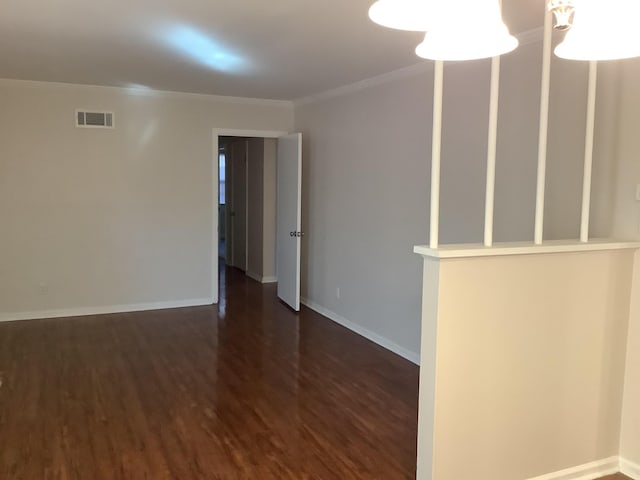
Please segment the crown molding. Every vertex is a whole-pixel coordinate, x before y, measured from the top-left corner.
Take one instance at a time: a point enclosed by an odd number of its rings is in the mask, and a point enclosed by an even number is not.
[[[533,29],[522,32],[516,36],[519,41],[520,46],[536,43],[542,42],[544,38],[544,27],[539,27],[534,29]]]
[[[0,78],[0,87],[9,87],[43,89],[76,90],[80,89],[86,91],[119,93],[129,96],[160,98],[187,99],[217,103],[237,104],[288,108],[293,108],[293,102],[289,100],[282,100],[240,97],[183,92],[158,90],[142,87],[123,87],[92,85],[57,82],[53,82]]]
[[[419,63],[363,80],[325,91],[295,100],[294,101],[294,106],[301,106],[332,98],[341,96],[363,90],[371,87],[388,83],[401,79],[412,77],[432,70],[433,62],[425,61]]]
[[[296,107],[314,103],[324,100],[349,94],[375,86],[418,75],[432,70],[433,61],[424,61],[419,63],[370,78],[321,92],[305,97],[297,99],[293,102]],[[525,45],[542,42],[544,34],[544,29],[541,27],[523,32],[517,35],[520,46]]]

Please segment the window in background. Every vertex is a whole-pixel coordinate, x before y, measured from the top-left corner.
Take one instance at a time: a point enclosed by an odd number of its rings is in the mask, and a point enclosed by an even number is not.
[[[219,205],[225,205],[226,201],[226,187],[225,189],[226,181],[225,173],[226,169],[226,161],[225,154],[222,150],[219,154]]]

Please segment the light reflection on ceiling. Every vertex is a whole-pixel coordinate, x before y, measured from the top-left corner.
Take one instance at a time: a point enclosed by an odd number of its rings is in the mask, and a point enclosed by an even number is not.
[[[183,54],[199,64],[216,71],[233,74],[234,73],[246,72],[249,68],[249,62],[242,56],[234,52],[211,37],[192,27],[180,25],[169,29],[163,36],[167,44],[175,50]]]

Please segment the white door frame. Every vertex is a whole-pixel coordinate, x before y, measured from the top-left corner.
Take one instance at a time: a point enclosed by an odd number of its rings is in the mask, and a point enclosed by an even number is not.
[[[288,134],[290,132],[284,131],[262,130],[226,129],[213,128],[213,153],[212,157],[213,173],[212,179],[213,183],[213,199],[219,199],[219,136],[245,137],[270,138],[277,138]],[[219,267],[218,260],[219,237],[218,226],[218,207],[216,203],[212,208],[213,212],[213,232],[212,255],[212,288],[211,297],[215,305],[219,302],[219,295],[218,272]]]

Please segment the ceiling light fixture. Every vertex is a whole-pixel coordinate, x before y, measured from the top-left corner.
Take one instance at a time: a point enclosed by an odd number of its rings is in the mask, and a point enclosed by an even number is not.
[[[393,29],[424,32],[430,29],[431,25],[429,22],[433,20],[433,13],[432,11],[434,2],[429,0],[377,0],[370,8],[368,13],[371,20],[380,25]]]
[[[435,60],[470,60],[498,56],[514,50],[518,45],[518,40],[510,34],[502,19],[499,0],[470,0],[462,5],[458,2],[447,1],[440,3],[438,11],[438,20],[426,34],[424,40],[416,49],[417,55],[423,58]]]
[[[417,55],[426,59],[446,61],[468,60],[493,57],[512,51],[518,46],[518,40],[510,34],[502,19],[499,0],[379,0],[370,7],[369,16],[377,24],[396,29],[426,32],[425,39],[416,49]]]
[[[548,10],[554,15],[556,23],[555,22],[554,28],[559,31],[565,31],[572,27],[575,12],[574,1],[572,0],[550,0],[548,4]]]
[[[607,0],[606,4],[598,0],[580,0],[575,6],[575,16],[573,24],[562,42],[555,48],[555,54],[561,58],[575,60],[609,60],[630,58],[640,56],[640,36],[634,23],[640,13],[640,7],[637,0]],[[558,0],[551,0],[549,8],[553,12],[551,4],[564,3]]]

